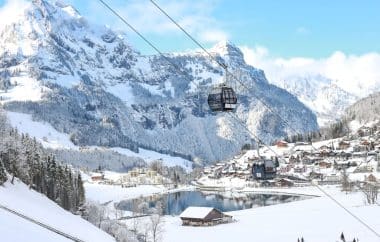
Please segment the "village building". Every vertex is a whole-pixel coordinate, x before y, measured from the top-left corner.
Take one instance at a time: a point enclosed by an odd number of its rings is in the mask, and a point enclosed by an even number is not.
[[[341,178],[340,175],[336,174],[329,174],[324,176],[322,181],[318,183],[323,184],[328,184],[332,185],[335,184],[339,184],[341,182]]]
[[[319,164],[318,164],[320,168],[331,168],[332,166],[331,162],[325,161],[320,161]]]
[[[373,167],[371,165],[366,164],[358,166],[355,170],[354,173],[368,173],[373,171]]]
[[[332,149],[330,147],[326,145],[322,145],[322,146],[317,149],[321,151],[327,150],[329,151]]]
[[[303,173],[307,171],[307,170],[306,166],[302,165],[297,165],[293,168],[295,173]]]
[[[323,175],[322,173],[318,173],[318,172],[313,171],[309,173],[309,178],[312,179],[322,180],[323,179]]]
[[[103,181],[104,179],[104,174],[102,173],[93,173],[91,176],[91,180],[94,182]]]
[[[346,141],[340,141],[338,145],[340,150],[344,150],[349,148],[350,146],[350,142]]]
[[[280,178],[280,179],[276,181],[276,185],[280,187],[290,187],[294,186],[294,182],[292,180],[285,178]]]
[[[120,182],[122,185],[127,187],[137,185],[157,185],[168,184],[168,179],[165,178],[161,175],[157,173],[157,171],[151,169],[141,168],[136,168],[135,169],[128,171],[125,175],[121,175]]]
[[[276,146],[279,148],[284,148],[288,147],[288,142],[281,140],[280,140],[276,142]]]
[[[292,167],[290,164],[280,164],[279,168],[279,172],[282,173],[286,173],[290,172],[290,171]]]
[[[180,217],[182,221],[182,225],[187,226],[211,226],[219,224],[232,222],[232,216],[224,213],[212,207],[188,207],[187,209],[183,211],[180,215]]]
[[[356,152],[365,152],[369,150],[369,147],[365,145],[359,144],[360,145],[356,145],[353,147],[353,151]]]
[[[365,180],[367,182],[375,183],[379,180],[372,174],[371,174],[367,176],[366,175]]]

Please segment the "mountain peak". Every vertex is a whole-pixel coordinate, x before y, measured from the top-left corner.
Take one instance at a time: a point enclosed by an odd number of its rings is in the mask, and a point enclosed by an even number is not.
[[[76,9],[72,6],[62,1],[58,0],[51,1],[45,0],[33,0],[32,3],[32,8],[28,11],[30,12],[34,12],[37,10],[42,16],[43,17],[49,19],[57,19],[59,20],[63,19],[64,20],[71,19],[75,20],[82,19],[82,17]]]
[[[214,45],[211,49],[210,48],[211,52],[213,52],[217,53],[221,55],[226,55],[230,53],[232,51],[238,50],[240,51],[233,43],[227,40],[223,40]]]
[[[217,54],[224,58],[227,62],[232,61],[239,63],[243,63],[244,61],[244,57],[242,51],[235,45],[232,42],[225,40],[219,42],[210,49],[210,52],[216,54]]]

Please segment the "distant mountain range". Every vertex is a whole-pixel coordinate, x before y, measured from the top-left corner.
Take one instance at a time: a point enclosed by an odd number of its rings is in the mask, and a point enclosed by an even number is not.
[[[252,138],[243,125],[264,141],[269,142],[297,131],[301,133],[318,129],[316,115],[293,95],[283,89],[268,83],[263,71],[246,64],[239,48],[227,42],[221,42],[210,50],[215,57],[229,66],[229,70],[239,77],[249,90],[231,82],[238,92],[239,104],[235,114],[241,121],[241,124],[227,114],[212,114],[207,105],[207,94],[212,86],[223,81],[223,69],[214,63],[203,53],[167,54],[167,57],[179,67],[180,72],[160,55],[144,56],[130,46],[125,35],[121,35],[106,27],[95,26],[89,23],[71,6],[58,1],[34,0],[14,22],[0,29],[0,97],[5,109],[17,112],[32,114],[35,120],[48,122],[59,132],[69,134],[72,142],[79,146],[92,146],[122,147],[137,151],[139,147],[207,162],[213,161],[231,156],[241,149],[244,144],[252,142]],[[271,113],[261,102],[263,102],[278,114]],[[299,92],[295,84],[294,93]]]
[[[278,80],[274,80],[273,84],[283,88],[291,93],[312,110],[314,111],[317,116],[319,126],[324,126],[339,120],[345,112],[345,109],[359,99],[359,97],[342,89],[333,81],[321,75],[294,75],[284,78],[282,81]]]

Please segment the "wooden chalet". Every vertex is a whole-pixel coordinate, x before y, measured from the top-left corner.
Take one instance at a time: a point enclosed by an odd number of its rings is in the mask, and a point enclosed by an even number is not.
[[[350,146],[350,142],[346,141],[340,141],[338,145],[340,150],[344,150],[349,148]]]
[[[295,173],[303,173],[307,171],[307,170],[306,166],[302,165],[298,165],[293,168],[293,169]]]
[[[331,162],[325,161],[320,161],[319,164],[318,164],[320,168],[331,168],[332,166]]]
[[[377,178],[372,174],[370,174],[370,175],[365,177],[365,181],[375,183],[377,182]]]
[[[330,151],[331,149],[331,147],[326,145],[322,145],[322,146],[318,148],[318,150],[323,151],[323,150],[327,150]]]
[[[276,181],[276,185],[280,187],[290,187],[294,186],[294,182],[292,180],[285,178],[280,178],[280,179]]]
[[[180,216],[182,223],[183,226],[211,226],[219,224],[232,222],[232,216],[224,213],[215,208],[211,207],[189,207],[181,213]]]
[[[276,146],[279,148],[284,148],[288,147],[288,142],[281,140],[280,140],[276,142]]]
[[[100,181],[104,180],[104,174],[102,173],[93,173],[91,176],[91,180],[95,182],[96,181]]]
[[[310,179],[314,179],[321,180],[323,179],[323,174],[321,173],[317,173],[319,172],[312,171],[311,173],[310,171],[309,177]]]

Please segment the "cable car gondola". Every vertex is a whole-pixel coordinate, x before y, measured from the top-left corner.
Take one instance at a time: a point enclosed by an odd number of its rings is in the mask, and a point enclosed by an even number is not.
[[[208,96],[208,104],[210,108],[213,112],[219,111],[223,112],[228,111],[232,111],[236,108],[237,102],[237,97],[235,92],[232,88],[227,86],[223,84],[224,85],[222,85],[218,87],[214,87],[211,91]]]

